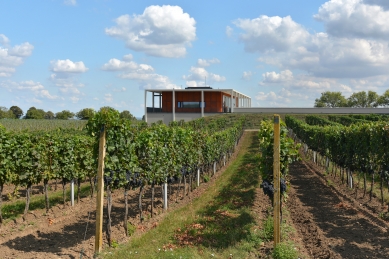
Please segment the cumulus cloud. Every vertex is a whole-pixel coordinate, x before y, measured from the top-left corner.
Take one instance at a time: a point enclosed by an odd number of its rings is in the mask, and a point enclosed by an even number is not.
[[[67,59],[65,60],[52,60],[50,63],[50,69],[53,73],[51,74],[50,79],[55,86],[59,87],[59,91],[63,94],[68,95],[72,102],[76,102],[81,99],[79,96],[83,95],[80,89],[84,87],[84,84],[78,82],[77,78],[79,74],[87,72],[89,70],[82,61],[76,62]]]
[[[187,47],[192,45],[190,43],[196,39],[196,32],[195,21],[188,13],[184,13],[183,9],[178,6],[162,5],[164,6],[148,6],[141,15],[123,15],[115,19],[116,26],[105,29],[105,34],[125,41],[127,47],[135,51],[140,51],[152,56],[176,58],[185,56]]]
[[[382,24],[389,19],[388,13],[378,6],[366,5],[360,0],[331,0],[320,7],[319,11],[315,18],[322,21],[326,27],[328,32],[309,33],[305,28],[295,22],[289,17],[271,17],[263,16],[253,19],[240,19],[233,22],[242,31],[240,38],[248,52],[256,52],[260,54],[259,61],[277,67],[282,70],[292,70],[297,69],[318,77],[343,78],[360,78],[389,74],[389,44],[383,39],[389,37],[389,23]],[[341,25],[352,16],[361,17],[365,15],[362,23],[355,25]],[[343,33],[338,33],[333,30],[348,30]],[[370,9],[375,12],[373,16],[368,13]]]
[[[76,62],[74,62],[68,59],[64,60],[54,60],[50,62],[51,66],[51,71],[58,73],[83,73],[87,71],[88,69],[84,64],[82,61]]]
[[[252,76],[252,72],[250,71],[244,71],[242,77],[243,80],[250,81]]]
[[[291,17],[289,16],[281,18],[277,16],[270,17],[263,15],[254,19],[239,19],[233,22],[238,28],[239,28],[246,32],[240,35],[240,39],[245,45],[245,50],[249,52],[254,52],[258,51],[263,52],[270,50],[273,50],[279,52],[286,51],[301,44],[309,38],[309,34],[305,28],[293,21]]]
[[[368,38],[389,40],[389,11],[386,11],[379,5],[384,3],[384,1],[345,0],[332,0],[323,4],[319,9],[318,13],[313,17],[316,19],[324,23],[328,34],[338,37],[349,37]],[[385,1],[385,6],[389,8],[389,1]],[[367,2],[371,4],[366,4]]]
[[[225,77],[220,75],[211,73],[206,70],[205,68],[201,67],[194,67],[192,66],[190,70],[190,74],[189,75],[185,75],[184,74],[183,79],[187,81],[187,86],[204,86],[206,80],[208,85],[209,84],[226,81],[225,80],[227,79]]]
[[[208,60],[202,59],[198,59],[197,64],[198,66],[202,67],[206,67],[211,65],[212,64],[220,63],[220,60],[216,58],[215,58]]]
[[[58,99],[58,96],[57,96],[50,94],[48,90],[39,82],[35,82],[31,80],[19,82],[16,82],[8,80],[9,81],[4,81],[0,82],[0,87],[6,89],[11,92],[19,91],[20,93],[24,93],[29,92],[33,94],[35,99],[36,98],[40,98],[52,100]]]
[[[133,80],[138,82],[140,89],[150,88],[165,89],[180,88],[180,87],[172,83],[167,76],[157,74],[152,66],[145,64],[139,64],[130,60],[132,60],[132,56],[127,55],[121,60],[113,58],[103,65],[101,69],[107,71],[116,72],[120,72],[118,75],[120,78]],[[125,92],[125,88],[120,90]]]
[[[0,77],[9,77],[16,71],[16,67],[24,63],[25,59],[31,55],[34,48],[34,46],[27,42],[11,47],[10,45],[10,41],[4,34],[0,34]]]

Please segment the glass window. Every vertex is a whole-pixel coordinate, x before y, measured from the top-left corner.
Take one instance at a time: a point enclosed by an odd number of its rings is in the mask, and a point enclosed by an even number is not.
[[[205,107],[205,102],[178,102],[178,108],[198,108]]]

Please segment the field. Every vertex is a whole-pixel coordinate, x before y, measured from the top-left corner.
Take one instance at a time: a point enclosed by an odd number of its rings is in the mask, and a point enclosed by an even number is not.
[[[129,209],[126,231],[123,225],[125,206],[124,199],[125,189],[112,189],[111,235],[109,247],[106,224],[104,222],[104,247],[100,258],[330,258],[389,258],[387,210],[389,191],[382,183],[386,183],[385,175],[365,173],[356,170],[349,174],[330,159],[329,149],[324,155],[312,145],[301,144],[299,152],[302,159],[289,165],[287,197],[283,203],[282,245],[273,250],[272,235],[272,203],[259,186],[263,179],[260,174],[258,132],[250,129],[260,127],[263,116],[252,116],[246,122],[246,130],[234,151],[228,153],[225,167],[223,159],[217,161],[217,173],[204,169],[201,173],[201,185],[197,187],[195,174],[189,174],[183,184],[183,179],[174,181],[168,185],[169,201],[168,211],[164,211],[161,185],[156,185],[153,200],[151,185],[146,185],[142,191],[141,213],[139,205],[139,188],[127,190]],[[43,186],[39,183],[32,186],[30,209],[23,220],[25,201],[25,188],[16,188],[10,183],[4,186],[2,211],[4,220],[0,230],[0,258],[81,258],[92,258],[94,251],[95,217],[96,199],[90,197],[90,184],[87,178],[81,182],[80,200],[72,207],[69,202],[69,193],[65,193],[67,201],[63,205],[61,179],[51,179],[48,184],[51,208],[46,212]],[[234,125],[236,117],[230,116],[222,121],[212,117],[206,122],[213,131],[219,124],[223,129]],[[359,126],[355,126],[352,131],[347,129],[347,134],[355,133]],[[298,142],[303,141],[300,137],[290,136]],[[298,118],[303,121],[306,115]],[[350,160],[357,165],[356,160]]]

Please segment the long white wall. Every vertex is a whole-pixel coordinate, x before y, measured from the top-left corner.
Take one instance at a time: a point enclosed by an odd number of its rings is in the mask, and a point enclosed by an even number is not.
[[[347,107],[337,108],[266,108],[252,107],[250,108],[234,108],[233,113],[259,113],[282,114],[389,114],[389,108],[351,108]]]

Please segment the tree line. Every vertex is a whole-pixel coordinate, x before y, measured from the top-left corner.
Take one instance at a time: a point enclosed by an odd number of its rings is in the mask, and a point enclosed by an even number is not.
[[[320,98],[315,99],[314,107],[347,107],[364,108],[387,107],[389,106],[389,90],[387,90],[381,95],[380,95],[373,91],[367,91],[369,92],[363,91],[354,93],[348,98],[344,97],[341,92],[335,92],[327,91],[322,93]]]
[[[55,113],[51,111],[45,111],[42,109],[38,109],[35,107],[30,107],[25,114],[21,108],[17,106],[11,106],[8,110],[6,107],[0,106],[0,119],[46,119],[50,120],[54,119],[65,120],[72,119],[76,118],[82,120],[89,120],[89,118],[93,117],[96,112],[93,108],[85,108],[76,113],[74,113],[68,110],[65,110]],[[125,110],[120,113],[120,118],[132,120],[137,120],[128,110]],[[114,108],[108,107],[104,107],[112,109]]]

